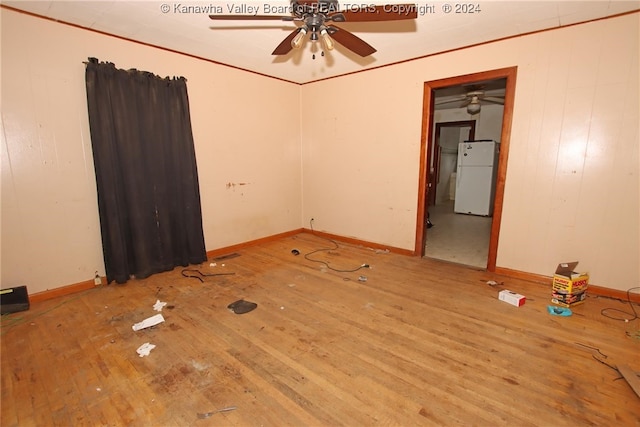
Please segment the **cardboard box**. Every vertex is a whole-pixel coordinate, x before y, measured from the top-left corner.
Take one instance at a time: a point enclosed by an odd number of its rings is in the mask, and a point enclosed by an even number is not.
[[[30,305],[26,285],[17,287],[0,290],[0,313],[4,315],[5,314],[28,310]]]
[[[574,271],[579,263],[577,262],[563,263],[559,264],[553,277],[552,288],[552,297],[551,302],[558,305],[566,307],[571,307],[583,303],[586,298],[586,292],[588,287],[589,275],[586,273],[581,273]]]
[[[576,262],[564,263],[559,264],[553,277],[552,290],[565,294],[579,294],[587,290],[589,277],[587,273],[579,273],[574,271],[578,264],[577,260]]]
[[[557,305],[565,307],[572,307],[576,305],[580,304],[584,302],[586,298],[586,291],[574,294],[566,294],[554,291],[553,290],[551,302]]]
[[[526,299],[523,295],[507,290],[503,290],[499,292],[499,300],[506,302],[510,304],[518,307],[524,305]]]

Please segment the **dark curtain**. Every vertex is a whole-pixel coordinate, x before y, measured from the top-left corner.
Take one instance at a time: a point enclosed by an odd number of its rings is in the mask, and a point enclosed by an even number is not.
[[[175,267],[201,263],[206,260],[197,169],[191,125],[186,82],[184,78],[161,78],[148,72],[116,69],[114,65],[89,58],[86,68],[86,85],[91,138],[96,177],[103,250],[108,282],[124,283],[132,276],[143,278]]]

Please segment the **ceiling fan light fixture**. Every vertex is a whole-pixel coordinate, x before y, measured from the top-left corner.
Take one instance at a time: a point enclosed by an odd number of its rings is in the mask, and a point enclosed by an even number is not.
[[[479,113],[481,109],[481,105],[479,101],[477,96],[474,96],[471,101],[467,106],[467,112],[472,115],[475,114]]]
[[[329,35],[326,29],[322,29],[320,32],[320,37],[326,50],[333,50],[334,48],[334,42],[333,40]]]
[[[480,112],[481,108],[480,104],[469,104],[467,107],[467,112],[470,114],[476,114]]]
[[[307,32],[306,28],[302,27],[301,27],[295,37],[291,40],[291,44],[292,48],[297,49],[302,45],[304,37],[305,36]]]

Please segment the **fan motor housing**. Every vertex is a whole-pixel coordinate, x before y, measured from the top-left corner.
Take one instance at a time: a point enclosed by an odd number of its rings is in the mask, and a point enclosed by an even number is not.
[[[296,15],[301,16],[307,13],[313,13],[328,14],[340,11],[339,10],[339,5],[337,0],[315,0],[311,1],[297,0],[292,0],[291,3],[293,11]]]

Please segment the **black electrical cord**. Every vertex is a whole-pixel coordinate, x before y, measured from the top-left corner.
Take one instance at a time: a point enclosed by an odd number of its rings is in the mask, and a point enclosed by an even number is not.
[[[199,279],[201,283],[205,281],[201,278],[203,277],[218,276],[229,275],[233,275],[236,273],[217,273],[213,274],[207,273],[202,273],[201,271],[194,269],[183,269],[181,272],[182,276],[189,278],[194,278]],[[195,273],[200,274],[198,275],[200,276],[187,274],[188,273]]]
[[[339,249],[339,246],[337,242],[331,239],[321,236],[317,236],[323,238],[331,242],[335,246],[332,248],[323,248],[314,250],[308,253],[304,254],[304,258],[312,262],[323,264],[326,268],[335,272],[343,273],[347,273],[356,272],[364,268],[369,268],[369,264],[362,264],[356,268],[343,270],[334,268],[330,266],[328,262],[320,260],[310,258],[309,256],[319,252],[335,250]],[[310,226],[311,232],[315,235],[313,228],[313,220],[310,220]]]
[[[631,291],[636,289],[640,289],[640,287],[633,287],[626,290],[627,298],[626,302],[627,302],[631,308],[631,313],[619,309],[613,308],[605,308],[601,310],[601,315],[602,315],[610,319],[628,322],[638,319],[639,317],[630,296]],[[610,314],[612,313],[616,313],[616,315]],[[619,317],[620,315],[625,317]]]

